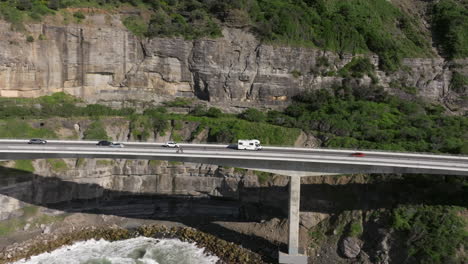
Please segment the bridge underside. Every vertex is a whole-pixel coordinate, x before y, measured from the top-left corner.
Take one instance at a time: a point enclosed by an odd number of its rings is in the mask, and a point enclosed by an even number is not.
[[[450,175],[468,175],[468,171],[461,169],[433,166],[418,166],[414,164],[407,168],[405,164],[387,163],[381,162],[378,166],[357,160],[352,164],[346,164],[337,160],[330,162],[290,160],[286,161],[278,159],[272,160],[236,157],[204,157],[200,155],[181,154],[127,154],[115,152],[111,153],[48,153],[23,153],[19,152],[15,153],[6,153],[1,153],[1,159],[11,160],[30,159],[63,158],[135,159],[150,160],[163,160],[194,163],[210,164],[217,165],[249,169],[274,173],[283,175],[290,176],[289,226],[289,250],[288,254],[280,253],[280,263],[296,263],[298,264],[307,263],[307,257],[299,253],[299,219],[300,197],[300,177],[305,176],[313,176],[331,174],[383,173],[398,174],[427,174]]]

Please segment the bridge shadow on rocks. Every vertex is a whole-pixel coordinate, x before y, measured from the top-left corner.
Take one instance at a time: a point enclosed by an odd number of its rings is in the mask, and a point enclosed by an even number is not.
[[[351,210],[371,210],[384,208],[389,209],[396,207],[398,205],[417,205],[421,204],[430,205],[449,205],[466,206],[468,203],[468,178],[464,176],[422,175],[370,175],[368,181],[369,182],[363,183],[331,184],[301,184],[301,212],[317,212],[333,214]]]
[[[21,170],[3,167],[0,166],[0,202],[5,206],[9,198],[13,198],[22,202],[68,213],[81,213],[110,215],[130,218],[171,221],[178,222],[197,229],[261,254],[266,262],[274,262],[277,258],[278,249],[287,250],[287,245],[283,243],[273,243],[259,236],[243,234],[224,227],[216,223],[218,221],[233,222],[250,222],[262,219],[281,218],[287,217],[281,208],[265,206],[252,202],[243,203],[242,201],[220,197],[198,197],[179,195],[154,195],[108,189],[98,184],[77,182],[81,179],[75,179],[71,181],[56,177],[47,177]],[[0,217],[3,212],[0,208]]]
[[[98,184],[69,181],[54,177],[46,177],[15,169],[0,167],[0,194],[27,203],[70,213],[86,213],[112,215],[132,218],[176,221],[242,246],[265,256],[265,261],[270,262],[276,259],[278,248],[286,252],[286,245],[279,242],[275,243],[258,236],[243,234],[221,226],[216,221],[238,222],[267,221],[274,218],[287,218],[288,202],[288,186],[246,187],[240,182],[238,188],[238,198],[202,197],[167,195],[152,195],[107,189]],[[399,204],[466,205],[468,201],[466,180],[462,177],[450,176],[433,176],[415,175],[398,177],[392,176],[373,175],[364,183],[354,182],[343,184],[304,180],[301,186],[301,212],[317,212],[335,215],[347,210],[367,210],[385,208],[392,208]],[[230,193],[236,190],[223,190]]]

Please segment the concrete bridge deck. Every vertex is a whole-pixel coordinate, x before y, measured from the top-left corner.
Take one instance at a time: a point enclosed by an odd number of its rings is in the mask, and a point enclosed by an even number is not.
[[[462,156],[373,151],[360,151],[365,156],[352,156],[355,151],[349,150],[317,149],[305,148],[267,147],[260,151],[254,151],[238,150],[227,145],[195,144],[179,144],[184,149],[183,153],[176,153],[177,149],[164,148],[161,143],[124,142],[125,148],[114,148],[103,146],[96,146],[97,141],[72,141],[50,140],[46,145],[33,145],[27,144],[28,140],[0,140],[0,160],[38,159],[55,158],[96,158],[164,160],[186,162],[212,164],[250,169],[275,173],[290,176],[289,229],[289,254],[280,253],[280,263],[307,263],[307,257],[300,254],[298,249],[299,241],[298,232],[299,228],[300,176],[308,176],[330,174],[376,173],[428,174],[447,175],[463,175],[468,176],[468,156]]]

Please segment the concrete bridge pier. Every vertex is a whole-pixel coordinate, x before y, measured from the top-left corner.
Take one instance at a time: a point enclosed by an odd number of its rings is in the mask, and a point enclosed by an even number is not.
[[[307,256],[299,253],[299,231],[300,209],[300,193],[301,177],[295,176],[290,176],[289,190],[290,194],[289,199],[289,226],[288,249],[288,253],[279,252],[279,263],[288,264],[307,264]]]

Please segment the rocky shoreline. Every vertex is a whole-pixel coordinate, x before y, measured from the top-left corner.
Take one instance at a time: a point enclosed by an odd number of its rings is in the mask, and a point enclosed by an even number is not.
[[[107,228],[87,227],[83,227],[72,232],[68,233],[59,233],[43,234],[34,238],[21,243],[17,243],[9,247],[7,247],[5,251],[0,253],[0,264],[4,264],[43,253],[52,251],[65,245],[69,245],[79,241],[94,239],[104,239],[110,241],[122,240],[141,236],[157,238],[177,238],[183,241],[196,243],[200,247],[204,247],[207,253],[218,256],[220,259],[219,263],[266,263],[260,255],[233,243],[218,238],[214,236],[200,231],[193,228],[176,226],[170,227],[163,225],[156,224],[154,225],[144,225],[133,229],[129,229],[116,226]]]

